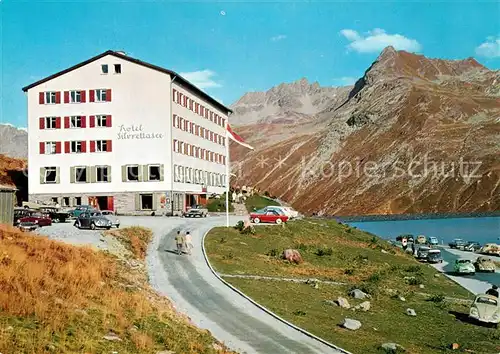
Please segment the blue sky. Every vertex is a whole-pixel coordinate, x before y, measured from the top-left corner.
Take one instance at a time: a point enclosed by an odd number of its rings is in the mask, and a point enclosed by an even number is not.
[[[488,68],[500,69],[500,4],[495,2],[455,2],[447,1],[433,2],[302,2],[170,2],[76,1],[46,2],[0,0],[1,22],[1,109],[0,122],[13,124],[21,127],[26,125],[26,100],[21,87],[110,49],[124,50],[131,56],[180,72],[225,104],[231,104],[247,91],[261,91],[283,82],[290,82],[305,77],[322,85],[337,85],[350,84],[355,78],[360,77],[386,44],[392,44],[397,48],[421,53],[431,57],[458,59],[473,56]]]

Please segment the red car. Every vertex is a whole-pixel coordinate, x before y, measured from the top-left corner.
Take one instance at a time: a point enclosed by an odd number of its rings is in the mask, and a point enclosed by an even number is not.
[[[254,212],[250,213],[250,221],[257,224],[261,222],[266,223],[273,223],[280,224],[284,222],[288,221],[288,216],[279,213],[275,210],[259,210]]]
[[[40,227],[45,226],[51,226],[52,224],[52,219],[48,216],[39,212],[29,212],[29,214],[19,219],[18,218],[18,223],[27,222],[32,222],[36,224]]]

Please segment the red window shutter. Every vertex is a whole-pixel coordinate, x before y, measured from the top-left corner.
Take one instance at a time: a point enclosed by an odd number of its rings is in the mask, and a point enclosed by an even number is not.
[[[176,145],[177,140],[175,139],[173,139],[173,151],[176,152],[177,152],[176,146],[177,144]]]
[[[40,117],[39,120],[39,129],[45,129],[45,119],[44,117]]]
[[[111,89],[107,89],[106,92],[106,99],[108,102],[111,101]]]
[[[222,127],[225,127],[225,120],[226,119],[222,118],[222,123],[221,121],[222,125],[221,123]]]
[[[86,116],[81,116],[81,126],[82,128],[86,128]]]
[[[61,129],[61,117],[56,117],[56,129]]]
[[[90,128],[94,128],[95,126],[95,116],[91,115],[93,116],[89,116],[89,124]]]
[[[175,89],[174,88],[172,92],[173,100],[173,101],[177,103],[178,102],[177,97],[177,90]]]
[[[80,91],[81,98],[81,102],[84,103],[86,102],[86,92],[87,91],[84,90]]]
[[[106,127],[112,127],[112,117],[113,116],[109,115],[107,117],[106,123]]]
[[[69,141],[65,141],[65,153],[70,153],[70,143]]]
[[[64,103],[69,103],[69,91],[64,91]]]
[[[186,107],[188,106],[187,100],[188,100],[187,96],[184,96],[183,99],[183,106]]]
[[[60,154],[61,152],[61,142],[59,141],[57,142],[56,143],[56,154]]]
[[[39,92],[39,104],[44,104],[45,93],[43,92]]]
[[[95,152],[96,150],[96,144],[95,146],[96,142],[93,140],[91,140],[90,143],[90,152]]]
[[[86,152],[86,141],[81,141],[81,152],[84,153]]]
[[[112,152],[112,140],[107,140],[107,152]]]
[[[91,89],[93,90],[89,90],[89,102],[95,102],[95,90]]]
[[[60,104],[61,102],[61,92],[57,91],[56,94],[56,104]]]
[[[45,144],[44,142],[40,142],[39,145],[39,153],[41,154],[45,154]]]
[[[173,114],[173,119],[172,120],[174,128],[176,125],[176,123],[177,115]]]
[[[65,116],[64,119],[64,128],[66,129],[70,128],[70,118],[69,116]]]

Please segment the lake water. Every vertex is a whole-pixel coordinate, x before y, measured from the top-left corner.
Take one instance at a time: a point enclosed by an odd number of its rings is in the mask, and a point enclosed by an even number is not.
[[[460,218],[438,219],[405,220],[391,221],[377,221],[349,222],[349,224],[358,228],[372,233],[387,239],[394,239],[399,235],[403,234],[424,235],[427,237],[433,236],[437,238],[440,244],[446,245],[455,238],[459,238],[469,241],[476,241],[481,244],[490,243],[495,243],[500,244],[500,217],[478,217],[476,218]],[[473,278],[500,285],[500,272],[495,274],[477,273]],[[448,252],[443,252],[443,260],[450,263],[445,267],[445,271],[452,271],[454,261],[459,257]]]

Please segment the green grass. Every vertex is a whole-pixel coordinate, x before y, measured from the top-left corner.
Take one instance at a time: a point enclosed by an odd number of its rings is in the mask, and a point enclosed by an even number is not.
[[[273,200],[257,195],[252,195],[254,196],[249,196],[245,201],[245,205],[247,209],[248,213],[254,211],[254,207],[256,209],[261,209],[267,206],[277,206],[281,205],[277,202]]]
[[[463,349],[470,349],[478,353],[489,353],[498,352],[500,348],[500,330],[481,327],[459,321],[449,311],[468,314],[468,304],[443,300],[444,296],[467,300],[472,300],[472,294],[442,275],[436,277],[437,271],[426,264],[422,264],[375,236],[335,222],[306,219],[306,220],[287,223],[285,228],[273,226],[256,227],[256,235],[242,235],[237,230],[222,228],[212,230],[206,238],[206,249],[212,264],[219,273],[261,275],[280,277],[312,278],[342,282],[346,285],[328,285],[321,282],[316,290],[310,285],[279,281],[230,278],[225,279],[260,303],[287,319],[319,336],[356,353],[378,353],[380,344],[387,342],[395,342],[407,348],[410,353],[435,353],[445,351],[447,345],[457,341]],[[361,302],[348,297],[348,290],[356,287],[372,294],[371,310],[367,312],[345,310],[325,303],[325,300],[336,300],[338,296],[347,297],[352,305]],[[301,265],[294,265],[280,259],[279,255],[285,248],[299,249],[304,261]],[[363,327],[355,334],[337,326],[346,316],[362,321]],[[410,307],[416,310],[417,317],[406,316],[405,310]],[[407,302],[400,301],[397,295],[405,296]]]
[[[215,198],[211,199],[209,199],[207,204],[207,208],[209,212],[225,212],[226,210],[226,206],[225,195],[221,195],[220,199]],[[234,211],[234,207],[230,201],[229,203],[229,210],[230,212]]]

